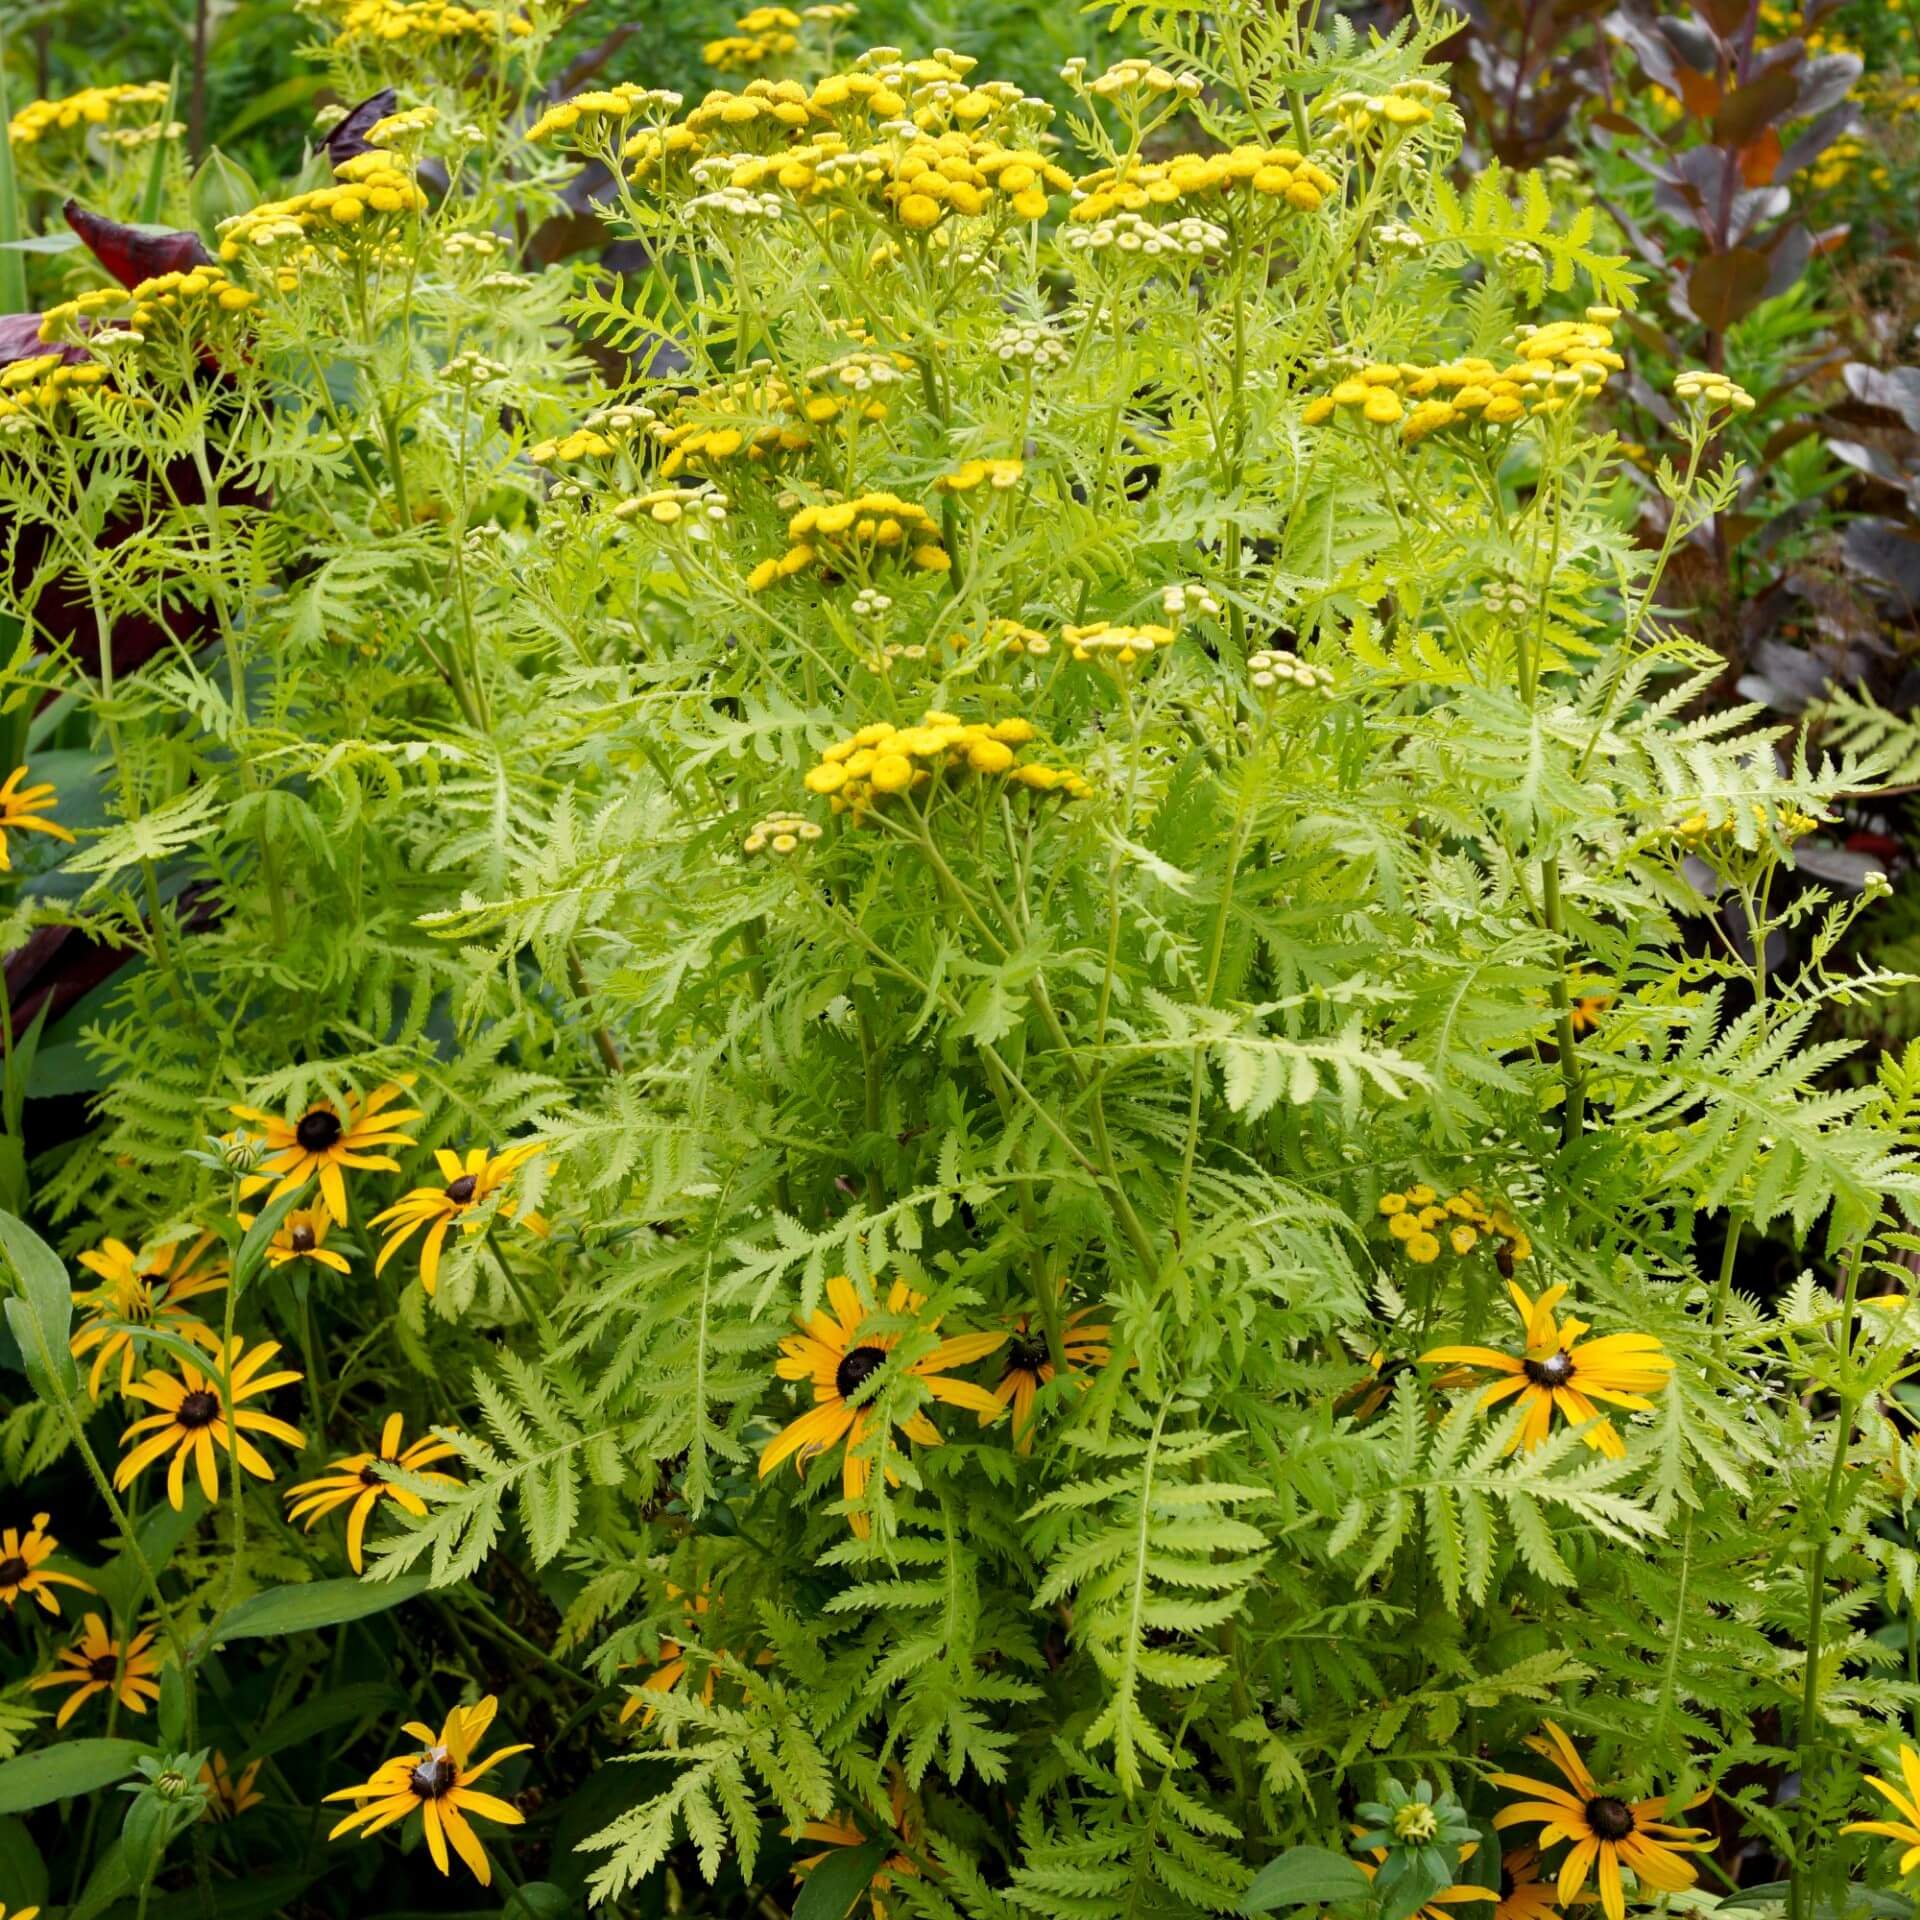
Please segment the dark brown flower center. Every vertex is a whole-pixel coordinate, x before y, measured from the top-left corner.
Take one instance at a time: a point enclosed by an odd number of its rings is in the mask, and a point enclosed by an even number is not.
[[[1011,1343],[1007,1365],[1008,1371],[1020,1371],[1037,1375],[1048,1362],[1050,1357],[1044,1338],[1029,1335],[1017,1336]]]
[[[218,1396],[210,1390],[202,1389],[189,1392],[183,1397],[174,1416],[178,1425],[189,1429],[199,1429],[211,1425],[219,1416],[220,1406]]]
[[[1551,1387],[1562,1387],[1570,1381],[1575,1371],[1573,1362],[1569,1354],[1563,1350],[1553,1352],[1543,1360],[1526,1359],[1523,1363],[1523,1370],[1527,1378],[1536,1385]]]
[[[87,1670],[90,1680],[111,1684],[117,1677],[119,1665],[117,1653],[110,1651],[95,1656],[89,1661]]]
[[[324,1153],[338,1144],[344,1131],[338,1116],[330,1107],[317,1107],[302,1116],[294,1130],[296,1143],[305,1151],[316,1154]]]
[[[421,1759],[412,1770],[408,1784],[420,1799],[440,1799],[450,1792],[457,1783],[458,1770],[446,1751],[437,1749]]]
[[[307,1222],[299,1222],[290,1229],[289,1242],[294,1252],[302,1254],[312,1251],[317,1243],[313,1228]]]
[[[1634,1814],[1625,1802],[1613,1796],[1597,1796],[1586,1803],[1584,1811],[1588,1825],[1595,1836],[1604,1841],[1618,1842],[1635,1832]]]
[[[12,1555],[0,1560],[0,1588],[17,1587],[30,1571],[27,1561],[20,1555]]]
[[[446,1196],[455,1206],[465,1206],[473,1200],[477,1184],[477,1176],[470,1174],[463,1174],[448,1184],[445,1190]]]
[[[836,1391],[843,1400],[850,1398],[880,1369],[887,1357],[887,1349],[868,1344],[853,1347],[846,1352],[836,1370],[835,1379]]]
[[[358,1477],[362,1485],[369,1488],[384,1488],[387,1484],[377,1473],[377,1462],[371,1461],[359,1470]]]

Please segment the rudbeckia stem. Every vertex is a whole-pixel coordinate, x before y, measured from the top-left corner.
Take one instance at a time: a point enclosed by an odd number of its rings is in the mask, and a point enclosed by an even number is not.
[[[1832,1455],[1816,1521],[1807,1585],[1807,1621],[1797,1758],[1800,1784],[1789,1900],[1789,1920],[1805,1920],[1810,1908],[1810,1855],[1813,1842],[1812,1797],[1809,1780],[1818,1744],[1820,1666],[1828,1565],[1836,1509],[1848,1461],[1851,1434],[1861,1397],[1854,1380],[1852,1330],[1869,1228],[1853,1243],[1847,1265],[1839,1333],[1842,1386],[1832,1440]]]

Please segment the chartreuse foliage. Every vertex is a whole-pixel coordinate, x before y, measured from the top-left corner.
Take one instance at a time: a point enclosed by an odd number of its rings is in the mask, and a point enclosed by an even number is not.
[[[8,372],[0,436],[17,734],[53,801],[7,790],[13,867],[10,946],[64,927],[137,960],[17,1054],[91,1099],[87,1131],[8,1176],[49,1240],[7,1224],[10,1521],[42,1508],[83,1595],[12,1607],[11,1672],[93,1690],[56,1729],[31,1691],[0,1703],[0,1801],[101,1906],[279,1876],[303,1911],[378,1912],[397,1871],[510,1875],[528,1911],[837,1912],[1163,1916],[1492,1896],[1506,1777],[1566,1779],[1608,1912],[1684,1890],[1708,1836],[1776,1858],[1803,1913],[1848,1875],[1890,1885],[1891,1855],[1838,1829],[1915,1703],[1916,1463],[1905,1412],[1920,1059],[1849,1078],[1829,1010],[1892,985],[1836,957],[1856,911],[1794,881],[1794,846],[1912,745],[1864,710],[1832,755],[1701,699],[1716,674],[1662,601],[1663,568],[1735,488],[1714,437],[1747,396],[1718,372],[1680,381],[1651,469],[1665,544],[1645,545],[1608,419],[1636,284],[1594,217],[1536,176],[1476,175],[1436,57],[1454,22],[1423,5],[1383,39],[1284,0],[1129,8],[1152,58],[1068,69],[1066,116],[945,52],[853,54],[842,9],[749,21],[704,102],[622,81],[553,105],[540,71],[558,9],[314,8],[328,69],[348,97],[390,85],[306,170],[209,232],[220,262],[119,292],[66,257],[46,267],[48,363]],[[517,252],[590,165],[586,191],[616,274]],[[1762,1235],[1795,1279],[1764,1305],[1733,1284]],[[113,1673],[54,1660],[90,1611]],[[1547,1836],[1531,1920],[1550,1911],[1569,1830]]]

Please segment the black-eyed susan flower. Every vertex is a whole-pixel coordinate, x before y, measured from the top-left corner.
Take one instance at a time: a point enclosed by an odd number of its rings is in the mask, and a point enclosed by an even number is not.
[[[1500,1897],[1492,1920],[1555,1920],[1558,1911],[1556,1889],[1542,1880],[1538,1848],[1528,1845],[1506,1851],[1502,1856]]]
[[[486,1206],[515,1173],[541,1151],[539,1143],[527,1143],[494,1155],[478,1147],[464,1156],[442,1149],[435,1156],[444,1184],[416,1187],[368,1223],[374,1228],[387,1227],[387,1237],[374,1266],[377,1275],[415,1234],[427,1229],[420,1248],[420,1270],[423,1289],[433,1295],[445,1237],[457,1222],[465,1233],[478,1230],[491,1215]],[[518,1214],[511,1195],[501,1199],[496,1212],[544,1238],[548,1225],[537,1212]]]
[[[327,1802],[356,1801],[363,1803],[331,1829],[330,1840],[357,1830],[367,1837],[419,1810],[430,1855],[443,1876],[450,1874],[449,1845],[483,1886],[491,1883],[490,1863],[468,1819],[474,1815],[505,1825],[522,1825],[524,1817],[511,1803],[475,1788],[473,1783],[506,1759],[530,1750],[530,1742],[505,1746],[476,1761],[473,1753],[494,1718],[498,1700],[490,1694],[471,1706],[452,1709],[437,1735],[425,1722],[407,1722],[402,1730],[421,1742],[421,1750],[382,1762],[366,1782],[325,1795]]]
[[[28,1594],[48,1613],[58,1616],[61,1610],[54,1586],[66,1586],[89,1594],[96,1590],[83,1579],[47,1568],[44,1563],[57,1549],[58,1541],[46,1531],[50,1520],[48,1512],[35,1513],[31,1526],[24,1533],[12,1526],[0,1533],[0,1598],[11,1612],[19,1595]]]
[[[1611,1421],[1600,1416],[1596,1401],[1628,1411],[1651,1411],[1647,1395],[1663,1388],[1674,1364],[1654,1335],[1627,1332],[1584,1342],[1589,1325],[1570,1315],[1557,1323],[1553,1310],[1567,1288],[1549,1287],[1535,1300],[1516,1282],[1509,1282],[1509,1291],[1525,1332],[1525,1352],[1517,1355],[1479,1346],[1441,1346],[1421,1355],[1421,1363],[1486,1367],[1504,1376],[1483,1391],[1478,1405],[1483,1410],[1517,1396],[1527,1413],[1509,1450],[1535,1447],[1547,1439],[1556,1409],[1567,1422],[1583,1425],[1583,1441],[1614,1459],[1625,1456],[1625,1443]]]
[[[209,1232],[190,1238],[186,1236],[137,1252],[112,1236],[79,1255],[80,1264],[98,1277],[100,1285],[76,1294],[75,1301],[85,1317],[70,1341],[75,1359],[94,1354],[88,1382],[90,1395],[98,1399],[107,1367],[118,1357],[122,1392],[131,1385],[141,1343],[138,1329],[151,1328],[214,1350],[219,1338],[186,1303],[225,1288],[228,1278],[227,1260],[215,1235]]]
[[[859,1449],[873,1421],[870,1397],[856,1406],[854,1399],[886,1362],[900,1334],[869,1327],[878,1317],[846,1275],[836,1275],[825,1284],[831,1312],[795,1318],[805,1331],[782,1339],[775,1373],[782,1379],[812,1382],[816,1406],[787,1425],[762,1451],[758,1472],[763,1478],[791,1456],[800,1472],[818,1455],[845,1441],[842,1494],[849,1503],[859,1502],[869,1479],[870,1461]],[[983,1387],[947,1377],[951,1369],[974,1362],[999,1348],[1009,1336],[1001,1330],[948,1338],[906,1369],[935,1398],[995,1419],[1003,1404]],[[925,1299],[896,1279],[883,1312],[892,1319],[917,1315]],[[938,1445],[941,1437],[923,1410],[917,1409],[899,1425],[907,1438],[923,1445]],[[854,1532],[864,1537],[868,1528],[864,1514],[851,1515]],[[937,1319],[924,1330],[936,1331]],[[898,1482],[889,1469],[889,1485]]]
[[[159,1662],[150,1650],[155,1632],[144,1629],[123,1646],[113,1637],[101,1615],[89,1612],[83,1618],[81,1635],[75,1645],[58,1652],[54,1669],[30,1679],[27,1686],[34,1690],[65,1686],[74,1689],[56,1714],[56,1728],[64,1728],[87,1699],[111,1689],[122,1706],[132,1713],[145,1715],[147,1701],[159,1699]]]
[[[21,785],[28,770],[22,765],[12,770],[0,787],[0,872],[11,872],[12,864],[8,833],[18,830],[39,831],[71,844],[75,837],[70,830],[48,817],[56,801],[56,790],[50,782],[27,787]]]
[[[117,1467],[113,1484],[123,1490],[150,1464],[172,1451],[166,1486],[170,1503],[177,1511],[184,1505],[184,1475],[191,1458],[208,1501],[217,1502],[220,1491],[217,1449],[233,1454],[248,1473],[270,1482],[274,1476],[272,1466],[245,1435],[251,1430],[299,1449],[305,1437],[287,1422],[240,1404],[304,1377],[297,1370],[266,1371],[281,1349],[271,1341],[248,1350],[237,1335],[209,1372],[182,1360],[177,1377],[154,1369],[128,1388],[128,1394],[160,1410],[131,1423],[121,1441],[132,1449]],[[230,1386],[233,1409],[230,1415],[222,1396]]]
[[[1665,1893],[1679,1893],[1695,1884],[1698,1872],[1685,1855],[1712,1846],[1705,1830],[1677,1825],[1665,1820],[1666,1795],[1631,1801],[1600,1789],[1565,1733],[1550,1720],[1528,1745],[1555,1766],[1566,1786],[1500,1772],[1490,1777],[1497,1784],[1529,1796],[1496,1813],[1492,1825],[1501,1832],[1515,1825],[1538,1823],[1537,1846],[1544,1848],[1563,1840],[1572,1843],[1558,1873],[1558,1899],[1563,1906],[1576,1901],[1596,1868],[1600,1897],[1607,1920],[1624,1920],[1623,1870],[1632,1872],[1641,1885]],[[1706,1789],[1686,1803],[1690,1809],[1712,1796]]]
[[[252,1760],[235,1780],[226,1756],[216,1748],[200,1769],[198,1780],[207,1793],[204,1818],[217,1823],[228,1821],[264,1802],[264,1796],[256,1790],[255,1784],[263,1763],[260,1759]]]
[[[317,1177],[326,1207],[335,1221],[344,1224],[348,1217],[344,1169],[399,1172],[399,1163],[381,1149],[415,1144],[403,1127],[422,1117],[420,1110],[392,1107],[413,1081],[409,1075],[368,1095],[349,1097],[344,1114],[330,1100],[313,1103],[293,1123],[250,1106],[233,1105],[230,1112],[260,1128],[265,1137],[261,1173],[242,1182],[243,1198],[270,1187],[269,1202],[296,1191],[310,1178]]]
[[[325,1245],[335,1221],[325,1207],[290,1210],[268,1242],[264,1257],[268,1265],[275,1268],[302,1261],[311,1261],[341,1274],[350,1272],[349,1261],[340,1253]],[[252,1228],[255,1216],[243,1212],[237,1217],[243,1229]]]
[[[1017,1452],[1030,1453],[1033,1440],[1031,1427],[1038,1390],[1057,1376],[1039,1316],[1022,1313],[1014,1323],[1000,1381],[991,1394],[997,1412],[980,1416],[984,1425],[1011,1406]],[[1082,1324],[1094,1308],[1074,1309],[1061,1324],[1060,1343],[1067,1374],[1083,1389],[1088,1384],[1084,1376],[1106,1365],[1111,1358],[1110,1329],[1107,1325],[1086,1326]]]
[[[1877,1791],[1902,1816],[1898,1821],[1876,1820],[1849,1822],[1842,1828],[1843,1833],[1862,1833],[1886,1837],[1902,1842],[1903,1850],[1898,1868],[1903,1877],[1920,1864],[1920,1753],[1903,1742],[1897,1752],[1903,1786],[1898,1788],[1883,1777],[1864,1775],[1865,1783]]]
[[[390,1500],[403,1511],[417,1517],[426,1513],[426,1505],[416,1493],[380,1476],[378,1469],[383,1463],[449,1486],[457,1484],[451,1475],[432,1470],[437,1462],[453,1457],[455,1448],[431,1433],[402,1448],[404,1417],[396,1412],[386,1418],[377,1452],[359,1452],[337,1459],[318,1477],[287,1489],[290,1521],[300,1521],[309,1532],[321,1517],[343,1506],[350,1506],[346,1530],[346,1546],[350,1565],[357,1574],[363,1569],[362,1544],[366,1524],[381,1499]]]

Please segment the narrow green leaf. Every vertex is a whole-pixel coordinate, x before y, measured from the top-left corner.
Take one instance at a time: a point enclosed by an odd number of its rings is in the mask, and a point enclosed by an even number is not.
[[[164,195],[166,169],[171,143],[163,137],[155,140],[142,193],[138,218],[141,223],[151,225],[159,221]],[[161,123],[163,128],[174,119],[178,101],[180,74],[177,60],[170,75],[168,96]]]
[[[219,1646],[241,1638],[269,1638],[328,1627],[383,1612],[425,1592],[429,1584],[427,1577],[414,1575],[383,1582],[337,1579],[269,1589],[241,1602],[215,1625],[209,1645]]]
[[[11,117],[5,70],[6,45],[4,31],[0,29],[0,243],[15,243],[23,237],[24,224],[11,153],[11,145],[5,131]],[[25,262],[16,251],[0,250],[0,313],[14,314],[27,311]]]
[[[30,1752],[0,1764],[0,1815],[24,1812],[59,1800],[79,1796],[112,1784],[133,1773],[136,1761],[151,1750],[141,1742],[120,1738],[84,1738]]]
[[[78,1376],[69,1348],[73,1293],[66,1269],[53,1250],[17,1217],[0,1211],[0,1250],[18,1278],[21,1297],[5,1302],[7,1318],[37,1389],[44,1393],[56,1389],[71,1396],[78,1389]]]
[[[384,1715],[406,1705],[408,1697],[401,1689],[382,1682],[363,1682],[330,1689],[291,1712],[281,1716],[263,1731],[248,1750],[246,1758],[262,1757],[297,1747],[335,1728]]]
[[[300,1195],[297,1189],[271,1202],[254,1220],[246,1232],[233,1263],[232,1280],[236,1300],[255,1277],[264,1259],[270,1241],[284,1223],[288,1213],[299,1204]]]

